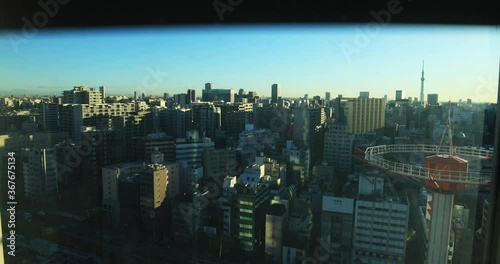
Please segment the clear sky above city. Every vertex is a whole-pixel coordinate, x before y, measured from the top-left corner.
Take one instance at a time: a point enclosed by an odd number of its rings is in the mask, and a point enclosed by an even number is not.
[[[181,93],[194,88],[199,96],[205,83],[212,82],[216,88],[231,88],[235,90],[256,91],[259,96],[270,96],[272,83],[280,83],[282,97],[324,96],[325,92],[331,92],[333,98],[340,94],[345,97],[358,96],[360,91],[370,91],[370,96],[394,98],[395,90],[404,90],[406,97],[419,97],[422,60],[425,60],[425,93],[438,93],[440,101],[472,98],[475,102],[496,102],[500,53],[500,30],[489,27],[428,26],[382,26],[378,32],[364,23],[341,26],[303,26],[299,25],[273,26],[226,26],[139,28],[119,29],[115,28],[55,31],[39,31],[29,36],[20,31],[4,31],[0,36],[0,95],[19,94],[60,95],[62,90],[67,90],[79,85],[86,85],[90,87],[106,86],[109,95],[131,95],[135,89],[140,93],[157,95]]]

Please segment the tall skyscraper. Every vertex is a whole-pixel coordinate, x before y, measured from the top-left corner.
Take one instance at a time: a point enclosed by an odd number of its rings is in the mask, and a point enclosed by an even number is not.
[[[193,89],[188,89],[187,91],[188,99],[188,103],[191,103],[196,101],[195,90]]]
[[[134,91],[134,99],[133,97],[134,101],[137,101],[137,91]]]
[[[424,73],[424,62],[423,60],[422,67],[421,84],[420,103],[424,103],[424,80],[425,82]]]
[[[210,90],[214,89],[214,84],[212,83],[206,83],[205,86],[205,90]]]
[[[427,97],[427,104],[430,105],[437,106],[439,105],[438,100],[438,94],[428,94]]]
[[[277,103],[280,96],[280,88],[279,84],[273,84],[272,87],[272,94],[271,103]]]
[[[326,106],[330,106],[331,94],[330,92],[325,92],[325,96]]]
[[[400,101],[404,99],[404,91],[402,90],[396,90],[396,94],[395,99],[396,101]]]

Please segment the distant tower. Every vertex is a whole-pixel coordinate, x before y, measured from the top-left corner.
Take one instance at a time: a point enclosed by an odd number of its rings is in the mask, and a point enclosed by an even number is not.
[[[404,91],[402,90],[396,90],[396,95],[395,97],[396,101],[400,101],[404,99]],[[422,93],[423,95],[423,92]]]
[[[272,98],[271,103],[277,103],[280,96],[280,88],[279,84],[273,84],[272,87]]]
[[[422,64],[422,68],[421,85],[420,102],[423,103],[424,101],[424,79],[425,81],[424,74],[424,60]]]

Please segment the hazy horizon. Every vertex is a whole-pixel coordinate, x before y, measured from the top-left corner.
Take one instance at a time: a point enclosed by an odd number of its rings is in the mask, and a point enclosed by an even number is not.
[[[282,97],[324,96],[325,92],[330,92],[332,99],[341,94],[345,97],[357,97],[360,91],[369,91],[371,97],[383,97],[394,98],[395,90],[403,90],[405,97],[420,97],[421,60],[425,60],[425,94],[438,93],[440,101],[454,101],[470,99],[474,102],[496,102],[497,96],[500,50],[499,32],[493,27],[424,26],[380,26],[378,33],[364,24],[353,24],[344,26],[245,26],[161,27],[116,29],[112,28],[77,30],[41,31],[28,39],[19,31],[5,31],[0,41],[4,54],[0,59],[0,94],[9,95],[60,95],[63,90],[82,85],[93,87],[106,86],[108,95],[130,95],[135,91],[149,95],[185,93],[187,89],[194,89],[199,97],[206,82],[214,83],[215,88],[256,91],[259,96],[270,97],[272,83],[280,83]]]

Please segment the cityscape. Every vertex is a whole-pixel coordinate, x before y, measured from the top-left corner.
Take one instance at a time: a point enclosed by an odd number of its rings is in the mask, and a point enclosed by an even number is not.
[[[122,69],[141,56],[154,57],[159,50],[151,48],[151,55],[136,51],[137,39],[131,39],[127,50],[120,45],[102,49],[96,44],[34,56],[36,49],[54,49],[51,43],[73,40],[71,36],[64,40],[45,36],[19,49],[20,55],[8,55],[0,64],[12,63],[12,69],[6,66],[0,91],[0,166],[2,170],[0,189],[2,243],[4,263],[388,263],[481,263],[488,221],[497,105],[498,67],[475,50],[449,49],[472,60],[450,68],[457,69],[456,78],[446,81],[435,73],[443,62],[436,62],[439,51],[428,47],[430,56],[417,58],[423,50],[399,59],[400,54],[387,55],[387,61],[366,62],[374,48],[367,47],[359,53],[350,53],[347,62],[332,61],[343,66],[327,66],[321,50],[313,56],[316,38],[281,49],[279,43],[263,44],[273,38],[272,34],[247,42],[253,36],[243,36],[244,40],[226,38],[217,45],[226,46],[242,41],[241,51],[228,50],[225,59],[242,60],[249,72],[235,67],[236,77],[221,71],[234,66],[220,65],[210,54],[196,51],[182,55],[202,38],[192,31],[194,40],[181,36],[175,41],[180,54],[171,53],[173,67],[166,69],[161,66],[129,66],[140,71],[138,80],[126,88],[119,82],[132,78]],[[300,73],[311,67],[341,80],[342,88],[322,85],[319,76],[308,77]],[[284,81],[266,82],[271,76],[265,57],[287,61],[275,73]],[[371,41],[375,47],[382,42],[393,43],[395,51],[409,40],[391,31],[394,35]],[[107,69],[109,61],[94,67],[86,58],[100,55],[115,59],[121,69]],[[15,83],[23,67],[34,70],[33,79],[27,78]],[[262,57],[248,46],[272,46]],[[199,77],[218,71],[218,75],[200,83]],[[247,88],[235,80],[239,77],[251,80]],[[113,77],[111,84],[86,85]],[[397,74],[383,73],[392,63]],[[72,57],[80,52],[82,67]],[[80,82],[67,85],[69,76]],[[339,42],[339,60],[345,42]],[[112,52],[134,58],[113,57]],[[479,76],[475,73],[485,68],[490,70]],[[358,78],[351,70],[360,68]],[[307,55],[294,55],[300,49]],[[80,70],[87,75],[77,79]],[[312,82],[304,86],[301,78]],[[448,36],[451,43],[460,41]]]

